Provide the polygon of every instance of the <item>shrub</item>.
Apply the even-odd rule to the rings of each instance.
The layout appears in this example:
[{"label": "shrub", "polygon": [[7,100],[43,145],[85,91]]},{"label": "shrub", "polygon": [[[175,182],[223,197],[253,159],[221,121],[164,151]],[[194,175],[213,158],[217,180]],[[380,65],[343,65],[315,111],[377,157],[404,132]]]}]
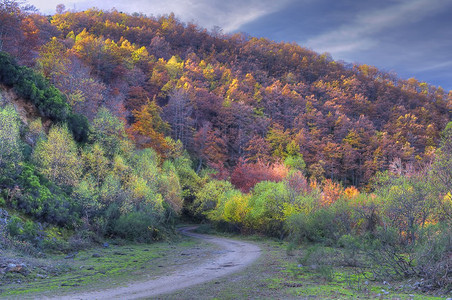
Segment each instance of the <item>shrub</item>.
[{"label": "shrub", "polygon": [[415,249],[414,255],[416,263],[416,270],[419,276],[424,279],[422,283],[425,287],[429,286],[435,288],[443,289],[445,292],[452,290],[452,228],[443,223],[429,227],[426,231],[422,240]]},{"label": "shrub", "polygon": [[119,217],[114,226],[114,231],[118,236],[122,238],[139,242],[149,242],[164,239],[164,231],[162,231],[162,225],[159,220],[158,216],[151,212],[147,211],[133,211]]},{"label": "shrub", "polygon": [[287,221],[286,226],[291,239],[299,243],[302,242],[323,242],[331,244],[335,238],[335,233],[337,226],[334,221],[334,215],[332,209],[324,208],[308,214],[301,213],[290,216]]}]

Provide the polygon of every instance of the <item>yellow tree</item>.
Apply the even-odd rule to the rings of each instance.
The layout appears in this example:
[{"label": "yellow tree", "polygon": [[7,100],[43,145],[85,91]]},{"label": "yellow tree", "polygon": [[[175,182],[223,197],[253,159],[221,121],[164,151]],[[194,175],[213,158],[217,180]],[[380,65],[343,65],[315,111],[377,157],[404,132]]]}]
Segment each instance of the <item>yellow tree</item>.
[{"label": "yellow tree", "polygon": [[131,129],[135,136],[137,143],[142,147],[146,148],[150,147],[157,151],[160,155],[164,155],[167,150],[170,147],[165,139],[165,133],[169,131],[170,128],[168,124],[160,118],[161,108],[153,101],[148,101],[148,103],[142,107],[141,111],[135,111],[133,112],[136,122],[132,125]]},{"label": "yellow tree", "polygon": [[51,40],[40,48],[39,55],[37,62],[39,66],[45,77],[49,79],[58,77],[64,75],[66,72],[66,66],[69,62],[66,55],[66,47],[55,36]]}]

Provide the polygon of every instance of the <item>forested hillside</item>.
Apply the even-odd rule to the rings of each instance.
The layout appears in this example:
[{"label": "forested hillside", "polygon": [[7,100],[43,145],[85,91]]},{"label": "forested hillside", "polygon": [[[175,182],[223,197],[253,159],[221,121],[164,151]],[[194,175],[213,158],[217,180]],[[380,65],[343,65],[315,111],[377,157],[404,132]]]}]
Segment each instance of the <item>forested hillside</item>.
[{"label": "forested hillside", "polygon": [[[365,186],[376,172],[387,170],[394,158],[414,165],[428,163],[439,141],[439,134],[450,119],[452,97],[447,91],[413,79],[403,80],[368,65],[353,65],[334,61],[326,54],[318,54],[295,44],[275,43],[269,40],[252,38],[242,34],[224,35],[221,31],[211,32],[192,24],[183,24],[172,15],[157,18],[93,9],[82,12],[64,11],[61,6],[58,14],[48,17],[22,12],[12,23],[2,39],[3,49],[18,57],[19,61],[39,71],[65,95],[74,111],[83,114],[91,121],[100,107],[105,107],[117,116],[127,121],[126,125],[138,146],[143,147],[152,143],[161,154],[168,146],[163,140],[164,134],[180,141],[200,166],[208,166],[217,170],[219,178],[235,177],[242,168],[253,169],[255,173],[264,173],[259,164],[275,163],[283,160],[293,152],[303,156],[308,177],[337,179],[346,185]],[[155,111],[162,119],[144,130],[140,118],[154,109],[150,103],[154,102],[160,107]],[[251,183],[242,180],[243,186],[237,186],[245,190]]]},{"label": "forested hillside", "polygon": [[[157,17],[93,9],[81,12],[67,11],[60,5],[55,15],[45,17],[9,0],[0,2],[0,90],[11,92],[36,108],[35,116],[19,116],[15,102],[2,96],[0,103],[0,206],[15,212],[8,222],[0,223],[0,247],[17,247],[21,249],[63,249],[112,237],[148,242],[170,236],[175,222],[182,213],[191,220],[212,222],[222,228],[237,232],[255,232],[302,242],[356,245],[363,239],[377,265],[389,258],[391,265],[383,270],[384,276],[422,276],[431,287],[446,290],[451,287],[450,270],[452,175],[452,93],[413,78],[405,80],[367,65],[356,65],[335,61],[327,54],[319,54],[295,44],[278,43],[241,34],[223,34],[220,30],[208,31],[195,25],[181,23],[173,14]],[[53,235],[53,225],[72,232],[71,238]],[[410,259],[396,255],[385,257],[390,251],[406,254]],[[439,250],[432,255],[426,245],[436,245]]]}]

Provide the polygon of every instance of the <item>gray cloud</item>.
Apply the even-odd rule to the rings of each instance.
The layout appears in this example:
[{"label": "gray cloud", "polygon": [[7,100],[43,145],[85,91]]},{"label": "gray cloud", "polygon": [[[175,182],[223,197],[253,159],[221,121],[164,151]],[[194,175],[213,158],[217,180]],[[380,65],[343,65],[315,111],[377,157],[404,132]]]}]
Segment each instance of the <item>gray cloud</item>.
[{"label": "gray cloud", "polygon": [[141,12],[147,15],[159,15],[168,14],[173,11],[177,17],[186,22],[193,22],[203,27],[210,29],[216,26],[220,26],[226,32],[231,32],[236,30],[245,24],[266,15],[279,10],[290,2],[289,0],[282,0],[278,1],[270,0],[251,0],[247,1],[235,0],[181,0],[159,1],[154,0],[104,1],[97,0],[93,1],[82,0],[80,1],[55,0],[30,0],[29,2],[45,13],[53,13],[57,4],[62,3],[69,9],[83,10],[92,7],[97,7],[103,9],[110,9],[114,7],[118,10],[131,13],[134,12]]},{"label": "gray cloud", "polygon": [[341,59],[351,59],[356,51],[368,50],[378,45],[380,36],[383,31],[391,30],[402,24],[413,23],[438,12],[451,5],[450,0],[399,0],[395,4],[389,5],[379,10],[361,11],[351,19],[349,23],[342,25],[338,28],[312,38],[306,41],[306,45],[318,51],[322,52],[326,51]]}]

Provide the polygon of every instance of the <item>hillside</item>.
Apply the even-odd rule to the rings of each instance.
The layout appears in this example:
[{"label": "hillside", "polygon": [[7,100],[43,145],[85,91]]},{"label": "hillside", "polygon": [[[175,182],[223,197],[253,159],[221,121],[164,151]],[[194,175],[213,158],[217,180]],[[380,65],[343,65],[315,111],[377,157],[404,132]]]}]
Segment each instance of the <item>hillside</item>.
[{"label": "hillside", "polygon": [[[394,159],[400,159],[404,163],[428,163],[439,141],[439,135],[451,117],[452,98],[447,91],[413,79],[403,80],[368,65],[354,65],[332,61],[328,54],[318,54],[295,44],[276,43],[268,40],[249,37],[240,34],[226,35],[179,22],[174,15],[157,18],[92,9],[84,12],[62,12],[46,19],[41,15],[27,14],[22,17],[22,31],[14,33],[22,39],[5,40],[4,47],[8,49],[6,41],[15,44],[10,47],[20,60],[40,71],[62,91],[75,111],[85,114],[91,121],[99,107],[105,106],[117,116],[126,119],[129,127],[137,121],[135,110],[140,111],[147,101],[154,100],[162,109],[160,116],[170,126],[160,126],[157,133],[171,136],[175,140],[180,140],[200,166],[208,166],[217,170],[219,178],[233,177],[237,166],[253,168],[256,161],[277,162],[285,159],[290,151],[302,154],[308,177],[337,179],[346,185],[365,186],[376,172],[387,170]],[[150,137],[133,130],[138,145],[145,145]]]}]

